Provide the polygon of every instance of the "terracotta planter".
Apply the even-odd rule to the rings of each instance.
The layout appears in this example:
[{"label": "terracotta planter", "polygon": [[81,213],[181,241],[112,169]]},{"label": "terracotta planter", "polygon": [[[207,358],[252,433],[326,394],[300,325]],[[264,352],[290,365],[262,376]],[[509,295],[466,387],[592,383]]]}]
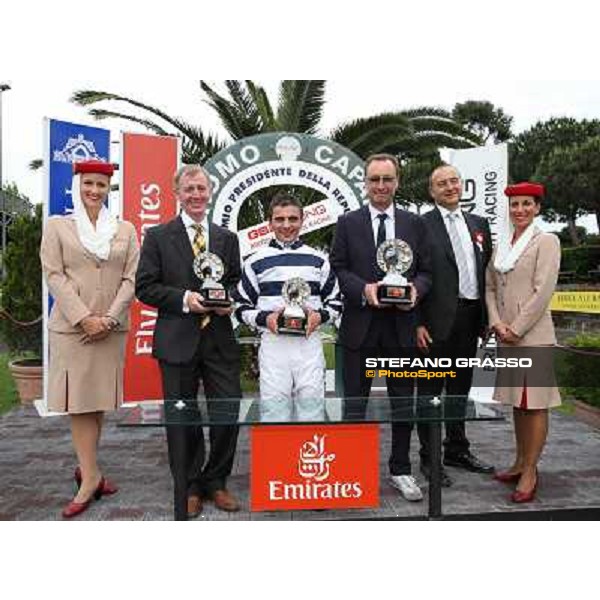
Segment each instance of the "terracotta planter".
[{"label": "terracotta planter", "polygon": [[575,412],[575,416],[593,427],[600,429],[600,408],[593,406],[577,400],[574,400]]},{"label": "terracotta planter", "polygon": [[9,369],[14,379],[19,396],[23,404],[31,403],[33,400],[42,398],[43,394],[43,367],[39,359],[21,359],[9,362]]}]

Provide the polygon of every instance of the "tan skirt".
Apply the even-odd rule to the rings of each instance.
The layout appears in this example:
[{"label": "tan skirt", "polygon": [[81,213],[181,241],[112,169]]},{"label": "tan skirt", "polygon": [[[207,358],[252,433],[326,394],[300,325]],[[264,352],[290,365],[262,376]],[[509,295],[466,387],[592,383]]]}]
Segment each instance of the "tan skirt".
[{"label": "tan skirt", "polygon": [[[536,370],[540,370],[533,380],[538,383],[537,387],[531,384],[531,376],[528,381],[529,368],[513,368],[497,369],[495,388],[493,398],[501,403],[524,409],[546,409],[561,405],[561,397],[556,382],[554,372],[553,354],[549,352],[535,356]],[[498,356],[507,358],[512,357],[517,358],[527,356],[527,353],[520,353],[519,347],[510,347],[499,345],[498,350]],[[540,381],[544,383],[543,387],[539,386]]]},{"label": "tan skirt", "polygon": [[127,332],[114,332],[102,341],[84,345],[80,342],[81,334],[69,334],[49,331],[49,342],[48,405],[49,410],[74,414],[116,410],[121,405],[123,394],[123,367]]}]

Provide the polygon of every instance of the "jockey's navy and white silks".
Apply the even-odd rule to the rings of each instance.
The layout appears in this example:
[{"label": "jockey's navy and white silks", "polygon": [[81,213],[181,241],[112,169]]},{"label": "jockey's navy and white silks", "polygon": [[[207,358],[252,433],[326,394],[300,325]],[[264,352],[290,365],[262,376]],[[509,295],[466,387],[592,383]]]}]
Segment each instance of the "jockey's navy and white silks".
[{"label": "jockey's navy and white silks", "polygon": [[341,314],[342,304],[337,280],[326,257],[318,251],[298,240],[287,246],[273,239],[269,246],[256,252],[245,261],[241,279],[237,290],[233,296],[237,304],[236,317],[248,325],[255,328],[266,329],[266,319],[269,314],[285,307],[285,302],[282,296],[282,288],[286,281],[293,277],[299,277],[305,280],[310,288],[310,294],[305,305],[320,313],[322,323],[335,320]]}]

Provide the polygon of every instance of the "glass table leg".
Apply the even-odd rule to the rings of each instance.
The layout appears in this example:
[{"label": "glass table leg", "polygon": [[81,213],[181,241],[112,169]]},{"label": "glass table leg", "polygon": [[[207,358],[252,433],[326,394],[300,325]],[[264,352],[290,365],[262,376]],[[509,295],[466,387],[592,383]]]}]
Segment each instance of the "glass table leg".
[{"label": "glass table leg", "polygon": [[442,444],[442,440],[441,436],[442,426],[440,422],[435,423],[431,423],[429,432],[430,438],[430,465],[431,471],[429,489],[429,510],[428,517],[431,519],[438,519],[442,517],[442,495],[441,482],[442,454],[441,450]]}]

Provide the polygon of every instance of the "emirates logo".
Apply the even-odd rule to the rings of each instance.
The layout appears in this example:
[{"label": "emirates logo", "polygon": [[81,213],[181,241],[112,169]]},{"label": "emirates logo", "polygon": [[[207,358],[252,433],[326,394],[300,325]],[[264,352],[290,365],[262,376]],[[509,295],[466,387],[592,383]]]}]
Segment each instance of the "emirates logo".
[{"label": "emirates logo", "polygon": [[253,510],[305,509],[378,506],[379,474],[379,425],[344,426],[319,424],[312,425],[257,427],[252,433],[252,457],[251,492]]},{"label": "emirates logo", "polygon": [[312,441],[307,441],[302,444],[299,454],[298,467],[299,475],[305,479],[317,482],[323,481],[329,477],[330,473],[330,465],[335,459],[336,455],[332,453],[328,455],[325,449],[325,435],[320,436],[315,434]]}]

